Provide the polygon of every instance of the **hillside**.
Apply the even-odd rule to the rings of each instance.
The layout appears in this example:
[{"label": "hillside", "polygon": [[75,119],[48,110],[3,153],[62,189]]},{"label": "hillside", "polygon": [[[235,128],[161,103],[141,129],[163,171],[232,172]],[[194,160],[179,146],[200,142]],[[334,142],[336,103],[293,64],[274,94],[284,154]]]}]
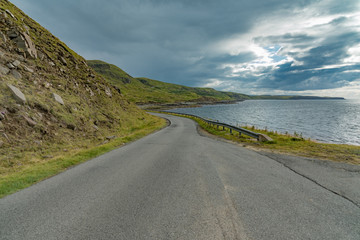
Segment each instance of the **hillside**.
[{"label": "hillside", "polygon": [[87,62],[89,66],[111,83],[114,87],[121,89],[121,93],[130,101],[140,105],[144,105],[153,108],[157,105],[169,107],[184,106],[192,106],[196,104],[226,103],[244,100],[326,100],[333,99],[340,100],[345,98],[343,98],[308,96],[295,96],[267,95],[255,95],[251,96],[239,93],[217,91],[210,88],[197,88],[168,83],[146,78],[135,78],[116,66],[99,60],[88,60]]},{"label": "hillside", "polygon": [[291,95],[257,95],[253,96],[250,96],[251,99],[258,100],[343,100],[346,98],[340,97],[328,97],[310,96]]},{"label": "hillside", "polygon": [[29,165],[46,162],[65,154],[76,153],[84,149],[103,144],[119,137],[124,137],[144,128],[162,125],[162,121],[142,111],[120,94],[120,90],[114,87],[89,67],[84,59],[66,46],[66,45],[8,1],[0,0],[0,154],[0,174],[8,174],[25,168]]},{"label": "hillside", "polygon": [[130,101],[140,105],[143,104],[148,104],[155,103],[160,104],[169,103],[167,104],[184,102],[203,103],[212,103],[224,101],[237,101],[250,98],[247,95],[235,93],[217,91],[210,88],[200,88],[190,87],[158,81],[146,78],[134,78],[118,67],[99,60],[88,60],[87,63],[97,72],[115,86],[121,89],[121,93]]}]

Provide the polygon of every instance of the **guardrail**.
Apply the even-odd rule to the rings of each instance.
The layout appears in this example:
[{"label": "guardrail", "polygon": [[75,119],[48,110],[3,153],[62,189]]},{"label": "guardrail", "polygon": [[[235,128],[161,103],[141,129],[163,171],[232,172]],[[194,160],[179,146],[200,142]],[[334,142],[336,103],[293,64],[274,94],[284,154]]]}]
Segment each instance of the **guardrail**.
[{"label": "guardrail", "polygon": [[243,134],[256,139],[259,141],[263,142],[264,141],[272,141],[272,139],[268,136],[267,135],[254,132],[251,131],[243,128],[233,126],[228,124],[215,121],[208,119],[203,118],[195,115],[189,114],[181,113],[166,111],[156,111],[159,112],[167,114],[169,113],[172,114],[183,115],[196,118],[201,120],[213,126],[216,126],[219,130],[219,127],[222,127],[224,131],[227,127],[232,135],[233,131],[238,132],[240,137],[242,133]]}]

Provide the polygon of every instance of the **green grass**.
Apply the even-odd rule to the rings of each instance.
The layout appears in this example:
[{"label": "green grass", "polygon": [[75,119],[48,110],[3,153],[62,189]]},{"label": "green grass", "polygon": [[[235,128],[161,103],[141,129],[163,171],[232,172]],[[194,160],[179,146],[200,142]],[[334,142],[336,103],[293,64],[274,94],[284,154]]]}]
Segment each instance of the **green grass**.
[{"label": "green grass", "polygon": [[31,161],[19,168],[7,168],[7,171],[2,173],[0,176],[0,198],[30,186],[38,182],[64,171],[68,168],[96,157],[119,147],[129,142],[136,140],[157,130],[165,126],[167,124],[162,118],[157,121],[145,126],[129,129],[129,132],[124,136],[116,138],[105,144],[95,146],[87,145],[80,149],[75,149],[65,152],[51,153],[58,156],[52,158],[49,160],[39,159]]},{"label": "green grass", "polygon": [[174,84],[159,81],[146,78],[134,78],[118,67],[99,60],[90,60],[86,62],[100,75],[101,75],[113,85],[119,88],[124,96],[132,102],[139,104],[158,103],[172,103],[185,102],[208,101],[212,102],[219,101],[226,101],[248,99],[247,95],[235,93],[217,91],[210,88],[200,88],[190,87]]},{"label": "green grass", "polygon": [[222,126],[218,129],[197,118],[187,116],[179,114],[172,114],[190,118],[197,122],[202,129],[211,134],[233,142],[241,144],[243,146],[256,150],[269,151],[277,153],[293,155],[298,156],[332,161],[360,165],[360,146],[340,144],[331,144],[315,142],[310,139],[306,139],[296,133],[292,134],[282,134],[272,131],[261,129],[257,129],[253,127],[243,127],[249,130],[267,135],[273,139],[273,141],[263,142],[259,142],[247,136],[243,135],[239,136],[239,134],[234,132],[231,134],[229,129],[222,130]]}]

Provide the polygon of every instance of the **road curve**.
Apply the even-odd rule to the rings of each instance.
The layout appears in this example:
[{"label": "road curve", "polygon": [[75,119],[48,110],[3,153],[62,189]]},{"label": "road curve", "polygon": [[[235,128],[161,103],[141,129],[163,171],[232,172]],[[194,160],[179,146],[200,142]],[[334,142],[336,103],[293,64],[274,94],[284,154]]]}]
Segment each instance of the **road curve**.
[{"label": "road curve", "polygon": [[55,239],[127,239],[187,239],[191,240],[232,239],[278,240],[305,239],[349,239],[360,240],[360,208],[354,202],[335,193],[279,162],[268,157],[238,146],[199,135],[192,120],[171,116],[160,115],[170,119],[171,125],[167,128],[73,168],[67,171],[0,200],[0,239],[50,240]]}]

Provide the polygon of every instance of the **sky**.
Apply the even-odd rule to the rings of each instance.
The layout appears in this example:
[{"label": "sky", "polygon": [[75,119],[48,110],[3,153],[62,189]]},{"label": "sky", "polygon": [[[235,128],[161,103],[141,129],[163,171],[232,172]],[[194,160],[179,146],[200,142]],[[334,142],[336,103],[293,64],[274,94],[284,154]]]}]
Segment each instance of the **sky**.
[{"label": "sky", "polygon": [[87,59],[99,59],[116,65],[135,77],[146,77],[162,81],[190,86],[214,88],[218,90],[249,94],[338,96],[350,99],[360,99],[360,0],[352,0],[191,0],[77,0],[34,0],[30,1],[18,0],[10,0],[16,5],[78,53]]}]

